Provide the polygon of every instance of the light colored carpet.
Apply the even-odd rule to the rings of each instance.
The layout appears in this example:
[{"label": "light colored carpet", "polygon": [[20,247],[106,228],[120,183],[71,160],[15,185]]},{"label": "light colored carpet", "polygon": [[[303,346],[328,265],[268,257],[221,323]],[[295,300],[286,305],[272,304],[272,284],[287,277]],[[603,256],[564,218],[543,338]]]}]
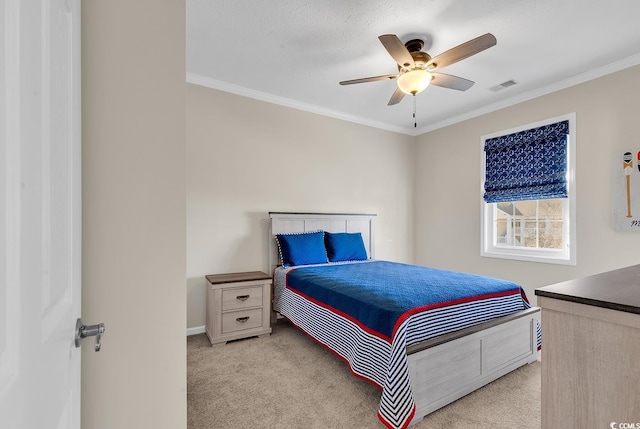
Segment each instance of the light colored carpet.
[{"label": "light colored carpet", "polygon": [[[278,321],[270,337],[243,339],[212,348],[205,334],[188,337],[187,389],[188,407],[188,429],[281,429],[289,428],[356,429],[385,428],[378,419],[377,412],[381,391],[375,386],[352,375],[346,363],[287,322]],[[498,429],[503,428],[540,429],[540,361],[519,369],[449,405],[429,415],[411,428],[417,429]]]}]

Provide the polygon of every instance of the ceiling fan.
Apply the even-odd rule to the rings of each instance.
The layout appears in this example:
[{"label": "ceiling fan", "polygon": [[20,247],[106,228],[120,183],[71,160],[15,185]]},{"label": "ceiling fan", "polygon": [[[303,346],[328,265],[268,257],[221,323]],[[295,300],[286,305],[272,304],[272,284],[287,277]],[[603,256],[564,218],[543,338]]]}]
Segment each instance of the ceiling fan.
[{"label": "ceiling fan", "polygon": [[398,65],[399,74],[392,74],[342,81],[339,85],[346,85],[391,79],[396,79],[398,86],[387,104],[394,105],[400,102],[405,94],[414,96],[424,90],[430,84],[442,87],[463,91],[472,87],[474,82],[463,78],[435,71],[474,55],[497,44],[496,37],[489,32],[446,51],[432,58],[428,53],[420,51],[424,45],[424,41],[419,39],[413,39],[403,44],[395,34],[387,34],[377,37]]}]

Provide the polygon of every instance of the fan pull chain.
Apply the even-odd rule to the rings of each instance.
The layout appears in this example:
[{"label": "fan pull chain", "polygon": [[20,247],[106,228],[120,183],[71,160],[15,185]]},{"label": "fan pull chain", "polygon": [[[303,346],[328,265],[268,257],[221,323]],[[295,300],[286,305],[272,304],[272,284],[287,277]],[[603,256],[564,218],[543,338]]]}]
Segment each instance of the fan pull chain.
[{"label": "fan pull chain", "polygon": [[413,98],[413,112],[414,124],[414,128],[417,128],[416,111],[416,98],[414,93]]}]

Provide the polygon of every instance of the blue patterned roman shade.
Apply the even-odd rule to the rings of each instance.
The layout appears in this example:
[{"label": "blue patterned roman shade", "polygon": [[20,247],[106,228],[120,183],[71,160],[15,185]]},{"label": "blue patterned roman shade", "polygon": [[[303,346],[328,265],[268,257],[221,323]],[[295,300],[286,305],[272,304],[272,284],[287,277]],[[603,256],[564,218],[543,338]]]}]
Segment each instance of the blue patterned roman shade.
[{"label": "blue patterned roman shade", "polygon": [[485,190],[484,199],[487,203],[557,198],[567,198],[567,192],[566,176],[567,170],[567,152],[569,121],[565,120],[560,122],[486,140],[484,149],[486,158],[485,165]]}]

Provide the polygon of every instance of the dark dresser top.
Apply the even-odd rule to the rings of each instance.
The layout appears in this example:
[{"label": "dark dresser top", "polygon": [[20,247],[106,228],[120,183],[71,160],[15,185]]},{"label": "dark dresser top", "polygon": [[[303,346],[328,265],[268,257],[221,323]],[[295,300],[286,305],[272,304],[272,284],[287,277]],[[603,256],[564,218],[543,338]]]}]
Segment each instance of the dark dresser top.
[{"label": "dark dresser top", "polygon": [[626,312],[640,314],[640,265],[627,267],[578,279],[567,281],[544,287],[535,290],[535,295],[600,307]]},{"label": "dark dresser top", "polygon": [[244,272],[234,273],[220,274],[206,275],[205,278],[212,284],[218,284],[239,282],[271,279],[271,276],[263,272],[257,271],[251,272]]}]

